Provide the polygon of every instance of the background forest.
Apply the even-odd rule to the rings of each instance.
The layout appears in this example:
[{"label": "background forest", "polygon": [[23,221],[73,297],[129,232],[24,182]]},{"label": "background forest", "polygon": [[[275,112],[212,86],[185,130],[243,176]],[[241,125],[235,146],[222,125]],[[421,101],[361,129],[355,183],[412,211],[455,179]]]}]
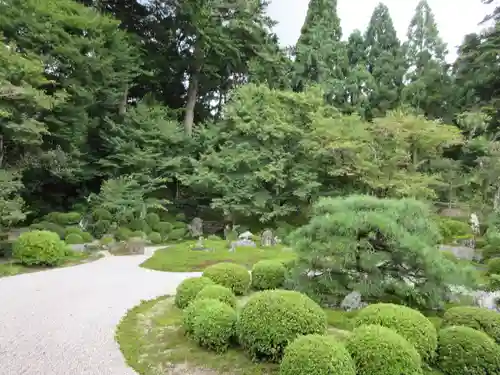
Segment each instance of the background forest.
[{"label": "background forest", "polygon": [[364,193],[381,197],[413,197],[429,201],[468,205],[484,213],[500,209],[500,148],[499,131],[500,67],[497,56],[500,45],[500,11],[488,16],[481,33],[466,36],[453,64],[446,63],[447,47],[441,39],[431,10],[425,0],[418,4],[404,44],[398,39],[387,7],[381,3],[374,10],[368,28],[343,38],[335,0],[312,0],[297,45],[281,49],[263,0],[153,0],[146,3],[134,0],[7,0],[0,2],[0,34],[2,38],[0,68],[0,225],[7,226],[32,220],[54,211],[82,211],[98,192],[115,198],[133,194],[141,199],[153,197],[171,202],[171,210],[193,216],[243,222],[273,224],[283,221],[301,221],[317,197]]}]

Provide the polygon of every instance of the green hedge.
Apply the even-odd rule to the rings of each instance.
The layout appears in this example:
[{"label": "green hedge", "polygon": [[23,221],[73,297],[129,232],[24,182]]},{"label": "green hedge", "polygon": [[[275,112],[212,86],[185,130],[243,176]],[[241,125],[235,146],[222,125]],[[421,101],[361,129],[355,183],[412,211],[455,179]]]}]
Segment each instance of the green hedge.
[{"label": "green hedge", "polygon": [[67,251],[66,245],[55,232],[43,231],[32,231],[21,234],[18,239],[14,242],[12,255],[14,259],[24,265],[31,266],[37,265],[54,266],[61,264],[65,258]]},{"label": "green hedge", "polygon": [[196,299],[215,299],[227,304],[233,308],[235,308],[237,303],[236,297],[232,290],[228,288],[221,285],[207,285],[196,295]]},{"label": "green hedge", "polygon": [[452,326],[466,326],[478,330],[483,331],[499,344],[500,344],[500,313],[483,308],[470,306],[457,306],[449,309],[444,313],[442,324],[443,327]]},{"label": "green hedge", "polygon": [[236,295],[244,295],[248,290],[251,283],[251,278],[250,274],[246,268],[240,265],[233,263],[218,263],[205,269],[202,276],[209,278],[216,283],[231,289]]},{"label": "green hedge", "polygon": [[197,294],[205,287],[209,285],[213,285],[214,283],[211,279],[204,277],[194,277],[183,280],[178,286],[176,290],[175,302],[176,306],[182,309],[188,306],[189,303],[196,298]]},{"label": "green hedge", "polygon": [[252,271],[252,287],[257,290],[276,289],[280,288],[284,285],[286,273],[286,269],[283,263],[279,261],[271,260],[263,260],[258,262],[253,266]]}]

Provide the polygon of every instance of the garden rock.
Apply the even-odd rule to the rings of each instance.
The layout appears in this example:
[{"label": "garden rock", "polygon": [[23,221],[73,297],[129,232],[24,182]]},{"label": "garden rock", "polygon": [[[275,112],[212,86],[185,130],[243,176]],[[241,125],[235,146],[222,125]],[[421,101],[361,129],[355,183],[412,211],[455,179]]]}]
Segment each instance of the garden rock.
[{"label": "garden rock", "polygon": [[476,256],[476,254],[474,248],[465,246],[458,246],[440,245],[440,251],[444,251],[453,253],[457,258],[467,260],[474,260]]},{"label": "garden rock", "polygon": [[203,235],[203,221],[201,218],[195,217],[192,221],[188,226],[188,228],[192,237],[195,238],[199,237]]},{"label": "garden rock", "polygon": [[350,293],[349,293],[343,300],[340,305],[341,309],[342,309],[348,312],[358,310],[366,306],[366,303],[363,303],[361,299],[361,295],[358,291],[354,291]]},{"label": "garden rock", "polygon": [[197,242],[192,248],[192,250],[199,251],[205,251],[209,250],[209,249],[205,247],[204,242],[204,238],[201,236],[200,236]]},{"label": "garden rock", "polygon": [[275,238],[273,235],[272,231],[268,229],[267,229],[262,233],[261,240],[261,246],[264,247],[269,247],[275,245]]},{"label": "garden rock", "polygon": [[241,240],[233,241],[231,244],[230,251],[233,252],[234,252],[237,247],[255,247],[257,246],[255,242],[251,240],[247,239],[239,239]]}]

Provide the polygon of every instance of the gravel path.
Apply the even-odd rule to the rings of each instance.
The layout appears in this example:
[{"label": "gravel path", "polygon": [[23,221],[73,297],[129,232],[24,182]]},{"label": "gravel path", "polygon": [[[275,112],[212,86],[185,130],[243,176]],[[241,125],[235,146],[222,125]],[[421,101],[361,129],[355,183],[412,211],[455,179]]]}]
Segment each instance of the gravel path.
[{"label": "gravel path", "polygon": [[147,299],[174,292],[177,285],[184,279],[200,273],[168,273],[143,269],[138,266],[158,248],[148,248],[147,255],[115,257],[107,257],[94,262],[72,267],[21,275],[0,279],[0,375],[134,375],[134,371],[126,365],[114,337],[116,325],[128,309]]}]

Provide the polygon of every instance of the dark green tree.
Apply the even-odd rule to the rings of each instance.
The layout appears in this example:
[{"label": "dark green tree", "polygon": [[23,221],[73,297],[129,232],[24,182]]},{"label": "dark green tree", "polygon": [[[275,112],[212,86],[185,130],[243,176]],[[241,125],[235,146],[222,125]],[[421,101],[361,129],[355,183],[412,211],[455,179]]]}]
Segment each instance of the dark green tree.
[{"label": "dark green tree", "polygon": [[389,10],[386,5],[380,3],[374,10],[367,29],[365,39],[367,61],[368,69],[376,83],[376,88],[369,93],[370,107],[367,117],[369,119],[376,117],[384,116],[386,112],[399,106],[403,84],[403,78],[406,71],[405,61],[400,42],[397,36]]},{"label": "dark green tree", "polygon": [[295,48],[295,89],[299,91],[312,84],[319,84],[324,89],[328,99],[331,103],[340,106],[344,105],[344,83],[347,67],[347,57],[345,43],[341,41],[342,33],[339,18],[337,14],[337,0],[310,0],[306,18],[301,30],[301,34]]},{"label": "dark green tree", "polygon": [[407,34],[407,41],[404,46],[409,70],[406,77],[407,84],[403,92],[403,100],[411,106],[422,111],[427,116],[431,118],[450,118],[450,107],[452,103],[452,81],[448,73],[449,67],[445,59],[447,51],[445,43],[441,40],[435,19],[427,0],[421,0],[416,7],[415,14],[410,23]]}]

